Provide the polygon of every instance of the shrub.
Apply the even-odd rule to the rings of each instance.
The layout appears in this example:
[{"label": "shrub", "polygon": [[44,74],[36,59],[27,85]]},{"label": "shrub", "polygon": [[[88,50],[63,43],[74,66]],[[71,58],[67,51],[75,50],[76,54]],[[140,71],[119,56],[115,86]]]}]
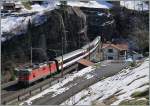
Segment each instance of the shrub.
[{"label": "shrub", "polygon": [[135,62],[131,62],[129,66],[134,67],[136,66],[136,63]]},{"label": "shrub", "polygon": [[32,10],[30,9],[32,9],[31,6],[30,2],[22,2],[22,3],[26,9]]},{"label": "shrub", "polygon": [[133,93],[131,96],[134,97],[144,97],[148,95],[149,93],[149,89],[147,89],[141,92],[138,91]]},{"label": "shrub", "polygon": [[131,100],[127,100],[123,101],[118,105],[129,105],[127,106],[135,105],[133,106],[138,105],[144,105],[144,106],[149,104],[148,100],[140,100],[135,99]]},{"label": "shrub", "polygon": [[13,73],[10,80],[12,80],[12,81],[16,79],[16,75]]}]

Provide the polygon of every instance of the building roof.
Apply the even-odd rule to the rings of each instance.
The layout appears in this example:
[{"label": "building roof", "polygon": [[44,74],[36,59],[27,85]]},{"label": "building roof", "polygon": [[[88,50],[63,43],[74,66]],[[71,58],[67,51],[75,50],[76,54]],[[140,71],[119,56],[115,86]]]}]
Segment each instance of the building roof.
[{"label": "building roof", "polygon": [[115,48],[119,50],[128,50],[128,45],[126,44],[115,44],[109,43],[105,43],[102,45],[102,49],[106,48],[111,47]]},{"label": "building roof", "polygon": [[3,6],[15,6],[15,3],[3,3]]},{"label": "building roof", "polygon": [[95,64],[93,63],[92,62],[85,59],[81,59],[77,62],[85,66],[91,66]]}]

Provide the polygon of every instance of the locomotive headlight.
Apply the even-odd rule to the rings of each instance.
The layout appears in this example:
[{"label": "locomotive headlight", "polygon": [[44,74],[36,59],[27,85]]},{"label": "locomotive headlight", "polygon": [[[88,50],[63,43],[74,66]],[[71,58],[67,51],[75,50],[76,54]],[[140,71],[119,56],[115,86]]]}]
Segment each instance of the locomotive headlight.
[{"label": "locomotive headlight", "polygon": [[31,72],[33,70],[31,69],[27,69],[27,71]]}]

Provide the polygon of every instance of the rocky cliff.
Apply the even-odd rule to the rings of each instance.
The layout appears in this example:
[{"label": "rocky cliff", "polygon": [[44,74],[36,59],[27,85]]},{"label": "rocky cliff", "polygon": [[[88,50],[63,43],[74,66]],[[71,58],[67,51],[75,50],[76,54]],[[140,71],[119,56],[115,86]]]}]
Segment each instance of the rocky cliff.
[{"label": "rocky cliff", "polygon": [[82,6],[81,10],[86,14],[87,18],[87,23],[88,27],[87,31],[88,35],[89,38],[93,38],[99,35],[100,37],[101,35],[102,39],[112,40],[110,39],[115,35],[115,31],[116,25],[114,18],[110,12],[110,10],[101,8],[83,8]]},{"label": "rocky cliff", "polygon": [[[93,39],[97,36],[101,36],[103,41],[121,42],[125,42],[129,44],[129,48],[132,50],[138,50],[142,52],[148,51],[149,48],[148,43],[148,32],[149,28],[148,24],[149,16],[148,11],[141,12],[127,9],[119,6],[116,6],[110,9],[97,8],[77,7],[63,7],[47,12],[45,12],[44,17],[47,17],[45,22],[35,27],[32,22],[28,22],[28,30],[26,33],[19,36],[15,36],[9,40],[2,43],[2,76],[4,81],[9,81],[7,80],[13,79],[14,71],[14,67],[15,67],[21,64],[29,63],[31,59],[30,57],[31,47],[33,48],[33,54],[32,58],[33,62],[42,62],[48,59],[51,59],[58,56],[62,54],[62,49],[64,54],[65,53],[72,51],[79,48],[86,43]],[[6,34],[2,36],[7,36]]]},{"label": "rocky cliff", "polygon": [[114,7],[108,10],[109,9],[91,8],[81,8],[81,9],[87,16],[87,26],[88,24],[87,33],[89,38],[99,35],[101,36],[103,41],[109,41],[119,43],[124,42],[129,44],[129,49],[132,50],[139,51],[143,52],[148,51],[148,43],[149,21],[149,16],[148,11],[142,11],[130,10],[126,8],[118,6],[114,6]]},{"label": "rocky cliff", "polygon": [[88,41],[86,25],[86,16],[79,8],[67,7],[62,7],[58,9],[57,9],[47,12],[43,15],[47,18],[47,22],[44,23],[38,26],[34,26],[29,20],[28,25],[28,30],[26,33],[19,36],[15,36],[9,40],[2,43],[2,71],[3,81],[7,81],[13,78],[14,72],[14,67],[15,67],[21,64],[29,63],[31,59],[30,57],[31,51],[31,47],[34,49],[32,50],[33,58],[32,56],[33,62],[42,62],[48,59],[49,58],[50,59],[56,56],[61,55],[63,48],[63,53],[67,53],[68,52],[76,49],[79,48]]}]

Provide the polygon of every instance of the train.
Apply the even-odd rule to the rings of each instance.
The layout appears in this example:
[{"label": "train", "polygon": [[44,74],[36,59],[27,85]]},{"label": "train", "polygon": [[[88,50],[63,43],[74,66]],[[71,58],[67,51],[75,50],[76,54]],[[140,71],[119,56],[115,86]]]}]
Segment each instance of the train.
[{"label": "train", "polygon": [[73,64],[74,64],[79,60],[88,56],[93,52],[95,51],[98,46],[101,39],[100,35],[99,37],[98,35],[93,41],[88,44],[87,44],[82,47],[81,48],[69,53],[65,54],[62,56],[61,56],[54,58],[54,61],[50,61],[38,64],[33,64],[29,66],[20,67],[15,69],[18,73],[18,83],[21,84],[26,85],[30,85],[32,83],[36,82],[36,81],[46,77],[54,74],[59,73],[62,71],[62,67],[64,69],[72,65]]}]

